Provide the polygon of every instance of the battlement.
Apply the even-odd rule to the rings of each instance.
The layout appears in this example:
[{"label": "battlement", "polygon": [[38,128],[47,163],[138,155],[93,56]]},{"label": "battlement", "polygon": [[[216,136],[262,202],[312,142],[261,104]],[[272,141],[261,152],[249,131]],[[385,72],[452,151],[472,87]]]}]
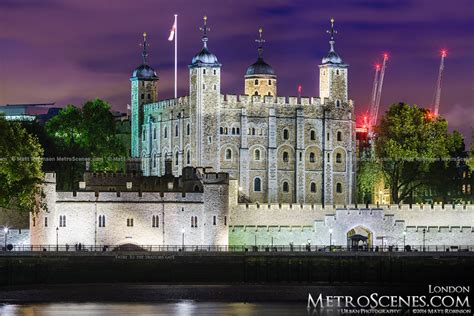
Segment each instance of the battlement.
[{"label": "battlement", "polygon": [[144,111],[145,113],[150,112],[163,110],[169,108],[178,107],[189,104],[189,96],[184,96],[176,98],[160,100],[160,101],[153,103],[145,104],[144,107]]},{"label": "battlement", "polygon": [[229,184],[229,175],[228,173],[218,172],[220,173],[214,172],[207,172],[203,174],[202,175],[202,179],[204,184]]},{"label": "battlement", "polygon": [[274,97],[272,96],[256,96],[242,95],[222,94],[221,97],[221,105],[225,107],[244,107],[253,104],[279,105],[286,106],[300,106],[308,105],[321,106],[321,99],[316,97],[305,97],[287,96],[289,97],[281,96]]}]

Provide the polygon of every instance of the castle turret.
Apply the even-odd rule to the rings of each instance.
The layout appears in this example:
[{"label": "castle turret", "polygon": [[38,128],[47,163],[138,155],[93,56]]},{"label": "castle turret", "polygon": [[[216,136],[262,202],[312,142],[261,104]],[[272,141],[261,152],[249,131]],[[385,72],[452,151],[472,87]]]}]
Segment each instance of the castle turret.
[{"label": "castle turret", "polygon": [[221,66],[215,54],[211,53],[208,47],[208,38],[207,33],[210,29],[207,26],[207,17],[204,17],[204,22],[201,28],[203,48],[193,57],[192,62],[189,66],[190,78],[190,99],[191,109],[194,123],[192,129],[191,135],[193,135],[194,151],[192,154],[192,165],[213,167],[218,171],[220,167],[220,162],[218,153],[220,148],[219,144],[220,108],[220,68]]},{"label": "castle turret", "polygon": [[320,94],[320,98],[323,100],[327,98],[338,107],[348,102],[348,84],[347,86],[348,65],[344,63],[341,57],[336,53],[334,35],[338,33],[334,28],[334,19],[331,19],[331,29],[327,31],[330,35],[330,51],[322,60],[322,64],[319,65],[320,71],[320,84],[319,88]]},{"label": "castle turret", "polygon": [[272,96],[277,96],[277,77],[272,67],[263,60],[263,44],[265,41],[262,36],[263,30],[261,27],[259,30],[259,38],[255,41],[259,44],[258,47],[258,58],[256,62],[248,67],[246,72],[245,79],[245,94],[249,95]]},{"label": "castle turret", "polygon": [[142,57],[142,64],[133,71],[130,79],[131,83],[131,133],[132,137],[131,152],[131,157],[141,157],[141,145],[143,117],[143,105],[149,103],[157,102],[157,83],[159,79],[155,71],[147,62],[148,53],[147,49],[149,45],[147,41],[147,34],[143,33],[143,43],[139,45],[143,46]]}]

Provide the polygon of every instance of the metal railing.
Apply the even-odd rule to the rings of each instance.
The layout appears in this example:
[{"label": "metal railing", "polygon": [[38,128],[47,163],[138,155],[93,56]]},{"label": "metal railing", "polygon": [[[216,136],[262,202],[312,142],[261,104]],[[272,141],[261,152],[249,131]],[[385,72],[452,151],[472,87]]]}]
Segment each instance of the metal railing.
[{"label": "metal railing", "polygon": [[80,244],[74,245],[66,245],[8,245],[6,249],[2,247],[2,253],[9,252],[70,252],[74,253],[79,252],[135,252],[139,251],[152,252],[372,252],[372,253],[385,252],[470,252],[474,251],[474,246],[470,245],[414,245],[408,245],[404,248],[399,246],[389,246],[355,247],[336,245],[237,245],[228,246],[210,245],[136,245],[132,244],[120,245],[84,245]]}]

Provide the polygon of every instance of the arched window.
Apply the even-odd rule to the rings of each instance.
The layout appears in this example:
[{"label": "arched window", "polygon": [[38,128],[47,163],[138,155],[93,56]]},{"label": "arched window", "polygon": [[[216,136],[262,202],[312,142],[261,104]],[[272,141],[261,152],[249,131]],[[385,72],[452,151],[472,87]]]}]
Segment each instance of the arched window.
[{"label": "arched window", "polygon": [[186,157],[186,162],[188,165],[191,164],[190,150],[187,150]]},{"label": "arched window", "polygon": [[199,192],[200,190],[199,186],[197,185],[195,185],[193,190],[195,191],[193,192]]},{"label": "arched window", "polygon": [[336,153],[336,163],[342,163],[342,157],[341,153]]},{"label": "arched window", "polygon": [[287,163],[288,161],[289,163],[289,156],[288,152],[284,151],[283,153],[283,157],[281,158],[283,158],[283,162]]},{"label": "arched window", "polygon": [[229,147],[227,150],[226,148],[225,155],[225,159],[228,160],[232,160],[232,151]]},{"label": "arched window", "polygon": [[177,137],[179,134],[179,128],[177,123],[175,126],[175,136]]},{"label": "arched window", "polygon": [[157,215],[153,215],[152,218],[152,227],[159,227],[159,216]]},{"label": "arched window", "polygon": [[336,100],[336,107],[340,107],[340,100]]},{"label": "arched window", "polygon": [[316,140],[316,134],[314,130],[311,130],[310,135],[310,139],[312,140]]},{"label": "arched window", "polygon": [[194,216],[194,227],[198,227],[198,220],[197,216]]},{"label": "arched window", "polygon": [[260,84],[259,83],[258,79],[255,79],[254,84],[256,85]]},{"label": "arched window", "polygon": [[337,183],[336,186],[336,192],[338,193],[342,193],[342,185],[341,183]]},{"label": "arched window", "polygon": [[252,135],[255,135],[256,134],[255,130],[256,132],[255,128],[250,129],[252,130]]},{"label": "arched window", "polygon": [[99,220],[98,223],[99,227],[105,227],[105,215],[99,215],[98,220]]},{"label": "arched window", "polygon": [[178,151],[176,151],[175,154],[175,165],[178,165],[179,160],[178,162],[179,158],[178,160],[179,157],[178,156]]},{"label": "arched window", "polygon": [[255,149],[254,154],[254,160],[259,161],[260,159],[261,154],[259,149]]},{"label": "arched window", "polygon": [[164,130],[164,138],[168,138],[167,137],[168,132],[167,134],[167,128],[165,125]]},{"label": "arched window", "polygon": [[284,181],[283,184],[283,192],[289,192],[289,185],[287,181]]},{"label": "arched window", "polygon": [[240,128],[238,127],[237,126],[236,131],[237,135],[240,135]]},{"label": "arched window", "polygon": [[156,168],[157,164],[157,155],[154,155],[153,158],[153,168]]},{"label": "arched window", "polygon": [[309,156],[310,163],[314,163],[316,162],[315,153],[313,152],[311,152]]},{"label": "arched window", "polygon": [[269,93],[266,95],[271,96],[271,92],[267,92]]},{"label": "arched window", "polygon": [[216,216],[213,216],[213,225],[216,225],[216,220],[217,220]]},{"label": "arched window", "polygon": [[236,132],[235,127],[232,127],[232,131],[231,129],[232,135],[235,135]]},{"label": "arched window", "polygon": [[269,78],[268,83],[268,85],[272,85],[272,82]]},{"label": "arched window", "polygon": [[190,133],[190,125],[188,122],[187,126],[186,130],[187,128],[187,134],[189,137]]},{"label": "arched window", "polygon": [[156,128],[153,128],[153,139],[156,139],[157,135],[156,130]]},{"label": "arched window", "polygon": [[220,133],[221,135],[225,132],[224,131],[223,127],[220,127]]},{"label": "arched window", "polygon": [[288,129],[285,128],[283,131],[283,138],[284,140],[288,140],[289,138],[289,133]]},{"label": "arched window", "polygon": [[194,226],[194,216],[191,216],[191,228],[195,227]]},{"label": "arched window", "polygon": [[47,227],[48,227],[48,219],[49,218],[45,217],[44,222],[44,226]]},{"label": "arched window", "polygon": [[256,96],[258,96],[258,91],[255,91],[254,94]]},{"label": "arched window", "polygon": [[316,191],[316,183],[312,182],[311,181],[310,187],[310,191],[313,193],[317,192]]},{"label": "arched window", "polygon": [[261,192],[261,179],[257,177],[255,178],[254,179],[254,187],[253,191],[256,192]]},{"label": "arched window", "polygon": [[339,131],[337,133],[337,141],[342,141],[342,133],[343,132]]},{"label": "arched window", "polygon": [[226,126],[224,129],[224,134],[228,134],[228,130]]},{"label": "arched window", "polygon": [[339,70],[336,70],[336,75],[339,75]]},{"label": "arched window", "polygon": [[145,130],[146,129],[142,130],[142,141],[145,141],[146,137]]}]

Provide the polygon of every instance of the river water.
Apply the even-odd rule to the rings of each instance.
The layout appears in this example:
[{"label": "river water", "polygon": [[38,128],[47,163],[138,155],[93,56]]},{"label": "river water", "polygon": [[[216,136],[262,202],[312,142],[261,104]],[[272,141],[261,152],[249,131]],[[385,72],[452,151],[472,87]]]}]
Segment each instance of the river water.
[{"label": "river water", "polygon": [[19,315],[32,316],[71,316],[82,315],[95,316],[144,315],[177,315],[181,316],[194,315],[218,316],[234,315],[238,316],[257,315],[312,315],[312,313],[307,311],[305,303],[235,303],[213,302],[182,301],[170,303],[61,303],[57,303],[13,304],[8,304],[0,305],[0,316],[15,316]]}]

